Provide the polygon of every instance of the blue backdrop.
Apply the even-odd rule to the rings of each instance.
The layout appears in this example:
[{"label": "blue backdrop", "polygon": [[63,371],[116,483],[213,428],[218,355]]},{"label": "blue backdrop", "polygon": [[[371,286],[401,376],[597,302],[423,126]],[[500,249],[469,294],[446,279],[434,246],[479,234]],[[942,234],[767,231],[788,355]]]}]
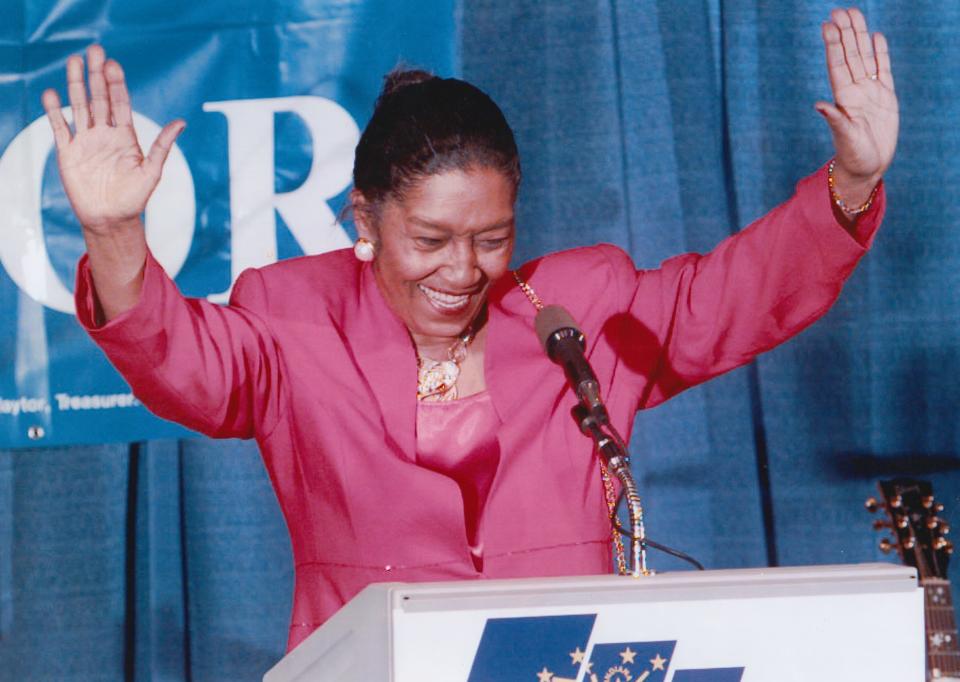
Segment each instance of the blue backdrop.
[{"label": "blue backdrop", "polygon": [[[515,127],[525,169],[519,207],[518,261],[550,250],[608,240],[630,250],[639,266],[652,267],[673,253],[704,250],[788,196],[798,178],[816,170],[830,156],[829,136],[812,103],[828,95],[818,28],[831,6],[826,1],[99,3],[14,3],[17,20],[0,28],[0,149],[38,116],[41,88],[59,83],[64,58],[96,39],[127,63],[136,107],[158,122],[175,115],[187,117],[188,135],[181,142],[197,187],[196,233],[179,283],[189,293],[208,295],[229,283],[228,133],[222,115],[202,112],[202,102],[315,94],[339,103],[361,127],[373,102],[381,74],[400,59],[463,76],[490,91]],[[757,361],[639,416],[632,449],[648,512],[650,536],[690,552],[710,567],[837,563],[881,559],[862,500],[873,492],[875,479],[904,473],[932,478],[949,518],[959,496],[956,340],[960,301],[955,294],[960,237],[957,232],[956,64],[960,56],[960,7],[875,1],[862,5],[873,28],[885,31],[891,47],[902,113],[900,150],[887,179],[889,210],[876,244],[825,320]],[[256,680],[282,653],[293,579],[286,532],[254,446],[248,443],[169,438],[139,443],[0,450],[0,679]],[[0,314],[8,319],[45,321],[47,337],[78,351],[76,368],[101,373],[101,361],[82,355],[89,345],[65,314],[35,309],[9,281],[0,281]],[[307,172],[310,146],[297,118],[278,113],[276,191],[292,190]],[[103,443],[132,428],[125,417],[99,424],[87,409],[73,425],[78,442]],[[11,376],[0,397],[20,396],[32,374],[1,369]],[[39,358],[0,335],[0,359]],[[77,247],[65,242],[57,267],[68,282]],[[45,421],[45,439],[60,444],[64,415]],[[278,256],[299,248],[282,225],[278,228]],[[8,443],[23,446],[28,422],[4,431]],[[55,222],[56,183],[50,179],[44,205]],[[213,265],[210,283],[190,263]],[[654,568],[667,570],[674,562],[653,556]]]}]

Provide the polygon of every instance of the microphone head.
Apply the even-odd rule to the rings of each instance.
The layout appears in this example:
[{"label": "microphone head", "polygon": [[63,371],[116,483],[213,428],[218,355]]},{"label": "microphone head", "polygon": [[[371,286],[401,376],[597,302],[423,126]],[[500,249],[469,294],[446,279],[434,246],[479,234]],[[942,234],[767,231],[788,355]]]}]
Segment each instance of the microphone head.
[{"label": "microphone head", "polygon": [[584,343],[584,337],[572,317],[561,305],[548,305],[538,312],[535,318],[535,329],[539,340],[548,356],[553,357],[553,347],[559,336],[574,337],[583,349]]}]

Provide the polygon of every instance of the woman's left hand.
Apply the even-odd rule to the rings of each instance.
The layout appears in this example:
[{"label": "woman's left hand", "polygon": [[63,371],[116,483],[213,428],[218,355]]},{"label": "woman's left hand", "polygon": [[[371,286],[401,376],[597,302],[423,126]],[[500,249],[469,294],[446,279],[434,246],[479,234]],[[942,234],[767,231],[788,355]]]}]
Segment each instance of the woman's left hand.
[{"label": "woman's left hand", "polygon": [[869,34],[864,16],[858,9],[836,9],[831,12],[830,21],[822,24],[822,35],[826,51],[826,60],[834,103],[820,101],[814,106],[827,120],[833,136],[836,163],[834,171],[835,190],[850,207],[857,207],[868,199],[872,190],[892,162],[898,135],[899,115],[886,38],[880,33]]}]

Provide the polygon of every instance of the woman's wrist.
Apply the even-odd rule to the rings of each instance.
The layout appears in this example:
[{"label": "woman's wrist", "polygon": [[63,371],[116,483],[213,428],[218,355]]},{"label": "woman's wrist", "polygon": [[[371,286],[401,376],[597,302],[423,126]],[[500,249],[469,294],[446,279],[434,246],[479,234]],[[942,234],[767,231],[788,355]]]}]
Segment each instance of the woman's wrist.
[{"label": "woman's wrist", "polygon": [[859,176],[851,174],[833,159],[828,166],[828,186],[833,204],[847,216],[853,218],[867,211],[875,198],[882,175]]},{"label": "woman's wrist", "polygon": [[139,300],[147,251],[144,229],[140,218],[112,224],[107,229],[83,229],[91,275],[103,315],[103,322],[108,321],[133,307]]},{"label": "woman's wrist", "polygon": [[139,231],[142,232],[144,228],[140,215],[127,218],[114,219],[93,223],[87,223],[81,220],[82,232],[86,241],[89,243],[91,239],[106,241],[112,241],[118,239],[125,239]]}]

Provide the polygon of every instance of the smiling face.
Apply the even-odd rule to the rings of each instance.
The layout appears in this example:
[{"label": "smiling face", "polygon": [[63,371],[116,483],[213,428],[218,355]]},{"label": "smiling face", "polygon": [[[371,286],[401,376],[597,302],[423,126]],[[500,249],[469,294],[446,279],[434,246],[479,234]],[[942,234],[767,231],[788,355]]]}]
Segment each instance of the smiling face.
[{"label": "smiling face", "polygon": [[375,213],[367,208],[362,197],[354,194],[358,233],[376,243],[375,274],[381,291],[391,308],[405,323],[418,347],[431,357],[449,346],[466,328],[485,304],[489,285],[507,272],[514,244],[514,183],[501,172],[486,167],[444,172],[424,177],[407,190],[402,199],[387,198]]}]

